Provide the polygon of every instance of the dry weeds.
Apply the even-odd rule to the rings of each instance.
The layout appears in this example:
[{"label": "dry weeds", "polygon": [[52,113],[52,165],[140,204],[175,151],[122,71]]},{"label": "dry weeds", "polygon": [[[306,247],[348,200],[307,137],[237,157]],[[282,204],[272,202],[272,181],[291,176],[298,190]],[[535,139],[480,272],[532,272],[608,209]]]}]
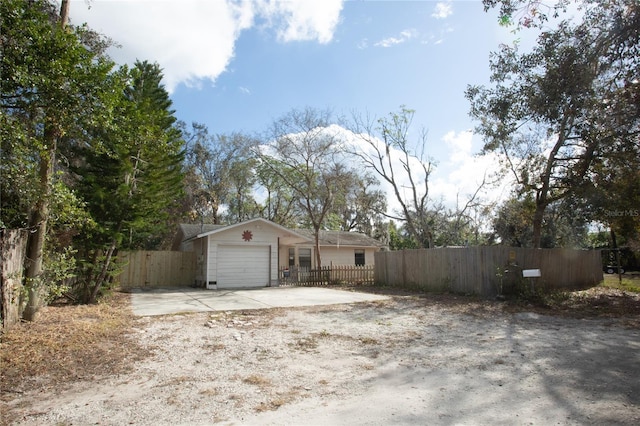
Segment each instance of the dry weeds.
[{"label": "dry weeds", "polygon": [[130,307],[128,294],[116,293],[95,305],[53,305],[42,309],[36,322],[19,324],[3,334],[0,339],[0,400],[10,394],[21,393],[28,389],[44,389],[63,386],[78,380],[127,372],[132,363],[146,355],[130,335],[133,319]]}]

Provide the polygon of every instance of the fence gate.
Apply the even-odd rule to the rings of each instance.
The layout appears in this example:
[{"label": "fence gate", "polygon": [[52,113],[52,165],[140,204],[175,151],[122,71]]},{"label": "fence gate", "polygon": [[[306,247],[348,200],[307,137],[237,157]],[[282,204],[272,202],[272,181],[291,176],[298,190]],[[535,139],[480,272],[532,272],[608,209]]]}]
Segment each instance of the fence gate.
[{"label": "fence gate", "polygon": [[118,261],[122,268],[122,272],[117,278],[121,287],[126,289],[135,288],[151,288],[184,287],[193,286],[195,282],[196,266],[196,254],[192,252],[166,251],[134,251],[118,253]]}]

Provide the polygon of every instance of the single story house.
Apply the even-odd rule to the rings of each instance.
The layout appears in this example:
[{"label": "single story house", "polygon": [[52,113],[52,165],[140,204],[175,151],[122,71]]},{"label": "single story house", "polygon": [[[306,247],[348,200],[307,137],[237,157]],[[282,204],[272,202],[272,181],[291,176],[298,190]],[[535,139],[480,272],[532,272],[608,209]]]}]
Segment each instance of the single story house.
[{"label": "single story house", "polygon": [[[277,285],[280,271],[292,266],[311,269],[315,267],[315,244],[313,232],[308,230],[290,229],[262,218],[258,218],[232,225],[203,225],[181,224],[174,240],[172,249],[176,250],[196,252],[197,258],[196,285],[212,289],[225,288],[261,287]],[[385,249],[385,245],[361,233],[334,231],[320,231],[320,253],[323,266],[334,265],[373,265],[375,252]]]}]

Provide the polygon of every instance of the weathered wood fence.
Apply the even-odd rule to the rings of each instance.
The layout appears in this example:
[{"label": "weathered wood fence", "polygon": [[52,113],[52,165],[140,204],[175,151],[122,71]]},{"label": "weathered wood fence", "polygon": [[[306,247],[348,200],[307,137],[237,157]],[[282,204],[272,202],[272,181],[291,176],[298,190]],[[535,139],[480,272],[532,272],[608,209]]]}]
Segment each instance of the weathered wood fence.
[{"label": "weathered wood fence", "polygon": [[[529,285],[540,286],[547,290],[559,290],[587,288],[599,284],[603,279],[602,265],[600,252],[596,250],[539,249],[516,248],[501,246],[428,249],[381,252],[375,253],[375,280],[377,284],[435,292],[447,291],[484,296],[509,293],[518,285]],[[542,275],[538,278],[523,278],[522,270],[539,269]]]},{"label": "weathered wood fence", "polygon": [[[603,279],[601,256],[598,250],[534,249],[492,246],[480,247],[407,250],[375,253],[375,265],[360,266],[334,265],[312,270],[298,267],[283,268],[279,270],[279,285],[317,286],[343,283],[364,284],[374,283],[431,292],[447,291],[484,296],[491,296],[501,293],[508,294],[518,285],[532,285],[549,290],[559,290],[587,288],[599,284]],[[116,278],[122,288],[157,288],[195,285],[196,257],[194,252],[160,251],[121,252],[118,257],[123,272]],[[542,275],[538,278],[523,278],[522,271],[527,269],[539,269]]]},{"label": "weathered wood fence", "polygon": [[141,288],[185,287],[194,285],[196,272],[196,254],[192,252],[168,251],[135,251],[131,252],[119,252],[118,257],[118,262],[123,271],[115,278],[122,289]]},{"label": "weathered wood fence", "polygon": [[23,229],[14,230],[0,229],[0,319],[1,327],[7,329],[19,322],[21,313],[20,310],[20,297],[23,286],[23,274],[28,236],[28,231]]},{"label": "weathered wood fence", "polygon": [[352,284],[373,284],[374,280],[374,267],[370,265],[357,266],[353,265],[332,265],[322,267],[318,269],[312,269],[295,266],[284,268],[280,268],[279,275],[279,284],[284,286],[288,285],[295,286],[317,286],[341,284],[345,283]]}]

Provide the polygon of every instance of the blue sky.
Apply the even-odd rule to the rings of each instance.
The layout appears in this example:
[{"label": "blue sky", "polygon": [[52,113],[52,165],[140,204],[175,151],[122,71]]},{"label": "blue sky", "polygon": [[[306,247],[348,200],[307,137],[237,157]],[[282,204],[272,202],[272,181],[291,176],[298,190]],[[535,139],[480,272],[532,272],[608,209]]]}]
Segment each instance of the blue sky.
[{"label": "blue sky", "polygon": [[279,42],[273,32],[253,28],[243,32],[237,40],[235,54],[228,67],[213,83],[205,82],[199,87],[177,86],[172,96],[179,116],[207,123],[213,131],[261,131],[275,118],[293,108],[305,107],[330,108],[337,114],[347,114],[353,109],[383,115],[405,105],[417,111],[416,122],[430,129],[434,138],[442,137],[446,132],[465,130],[471,126],[467,116],[468,106],[463,95],[467,83],[481,83],[487,80],[489,50],[495,45],[496,21],[482,12],[482,5],[477,2],[458,2],[451,5],[452,16],[441,19],[431,17],[437,3],[431,2],[349,2],[345,4],[332,41],[324,44],[312,41]]},{"label": "blue sky", "polygon": [[317,40],[281,42],[273,31],[253,27],[242,32],[235,45],[235,53],[226,70],[213,81],[203,81],[196,88],[178,84],[172,95],[178,116],[187,121],[194,120],[208,124],[211,130],[220,132],[264,130],[272,120],[292,109],[308,106],[331,109],[337,114],[348,114],[353,110],[381,115],[396,111],[402,104],[416,110],[416,125],[428,128],[435,143],[448,132],[469,130],[473,125],[468,118],[468,104],[463,94],[467,84],[486,82],[488,77],[488,58],[490,50],[497,47],[499,29],[495,17],[484,13],[480,1],[445,2],[451,11],[449,16],[438,18],[432,17],[438,3],[429,1],[368,1],[370,2],[345,2],[332,41],[320,44]]},{"label": "blue sky", "polygon": [[[165,84],[171,95],[178,118],[188,123],[195,121],[207,125],[211,133],[247,132],[252,134],[266,130],[271,122],[294,108],[329,108],[337,115],[348,115],[354,111],[380,116],[397,111],[402,104],[416,111],[414,125],[416,136],[422,127],[429,131],[427,151],[439,164],[432,179],[433,194],[444,198],[451,206],[456,194],[471,194],[486,170],[496,167],[495,157],[475,158],[483,143],[471,130],[475,125],[468,116],[469,105],[463,94],[467,84],[488,84],[490,52],[514,38],[509,30],[499,27],[496,12],[485,13],[480,0],[458,1],[378,1],[296,0],[285,2],[255,0],[235,2],[220,0],[77,0],[70,3],[72,24],[87,22],[90,27],[108,36],[122,46],[109,52],[118,63],[132,63],[138,59],[158,62],[165,72]],[[504,187],[487,193],[487,200],[504,195]]]}]

